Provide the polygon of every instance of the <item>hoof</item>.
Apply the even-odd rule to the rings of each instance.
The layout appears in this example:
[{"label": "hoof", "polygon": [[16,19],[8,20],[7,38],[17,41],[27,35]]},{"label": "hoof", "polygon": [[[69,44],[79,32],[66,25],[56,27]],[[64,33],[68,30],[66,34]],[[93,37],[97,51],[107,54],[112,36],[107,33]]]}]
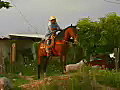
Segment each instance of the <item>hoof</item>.
[{"label": "hoof", "polygon": [[39,79],[40,79],[39,75],[38,78]]},{"label": "hoof", "polygon": [[62,70],[62,74],[66,74],[66,73],[65,69],[63,72]]}]

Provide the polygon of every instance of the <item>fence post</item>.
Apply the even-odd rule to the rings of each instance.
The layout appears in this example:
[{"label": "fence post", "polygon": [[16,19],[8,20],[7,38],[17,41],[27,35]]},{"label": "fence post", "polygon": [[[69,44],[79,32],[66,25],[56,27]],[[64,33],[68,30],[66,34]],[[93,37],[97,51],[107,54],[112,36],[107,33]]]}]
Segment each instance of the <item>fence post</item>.
[{"label": "fence post", "polygon": [[4,52],[3,48],[0,48],[0,73],[5,73],[5,68],[4,59],[3,50]]},{"label": "fence post", "polygon": [[115,60],[115,65],[116,73],[118,71],[119,65],[118,67],[119,57],[119,48],[114,48]]}]

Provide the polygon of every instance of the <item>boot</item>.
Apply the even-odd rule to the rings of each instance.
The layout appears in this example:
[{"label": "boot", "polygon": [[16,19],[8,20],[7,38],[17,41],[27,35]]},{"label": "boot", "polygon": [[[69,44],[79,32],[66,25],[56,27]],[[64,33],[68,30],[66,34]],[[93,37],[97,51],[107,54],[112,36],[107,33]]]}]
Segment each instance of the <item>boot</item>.
[{"label": "boot", "polygon": [[47,56],[53,56],[52,49],[53,48],[48,47],[50,48],[46,48]]}]

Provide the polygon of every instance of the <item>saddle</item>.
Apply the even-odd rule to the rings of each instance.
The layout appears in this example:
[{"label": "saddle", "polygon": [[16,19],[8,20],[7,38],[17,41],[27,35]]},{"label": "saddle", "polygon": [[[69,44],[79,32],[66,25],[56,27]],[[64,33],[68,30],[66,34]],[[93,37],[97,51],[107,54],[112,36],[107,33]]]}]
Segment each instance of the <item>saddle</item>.
[{"label": "saddle", "polygon": [[[54,31],[50,33],[50,36],[47,40],[50,42],[46,44],[49,45],[53,42],[52,41],[58,40],[61,39],[58,37],[62,37],[63,39],[63,35],[61,36],[60,34],[64,31],[62,30],[56,30],[58,31]],[[58,39],[58,38],[59,38],[59,39]]]},{"label": "saddle", "polygon": [[46,51],[49,57],[49,55],[52,55],[52,48],[54,48],[56,39],[57,39],[58,36],[59,38],[59,34],[60,34],[62,30],[60,30],[52,32],[50,36],[46,41]]}]

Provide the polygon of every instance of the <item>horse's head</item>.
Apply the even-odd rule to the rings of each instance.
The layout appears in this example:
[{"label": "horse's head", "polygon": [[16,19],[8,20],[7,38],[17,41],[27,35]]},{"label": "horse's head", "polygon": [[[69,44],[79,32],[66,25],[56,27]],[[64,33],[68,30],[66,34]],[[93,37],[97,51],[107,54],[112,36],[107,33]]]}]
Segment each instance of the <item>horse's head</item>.
[{"label": "horse's head", "polygon": [[72,26],[72,23],[71,26],[70,26],[65,29],[64,40],[66,41],[70,41],[70,38],[73,38],[75,44],[76,43],[78,42],[77,39],[78,39],[77,36],[78,38],[77,31],[78,31],[76,27],[77,26]]}]

